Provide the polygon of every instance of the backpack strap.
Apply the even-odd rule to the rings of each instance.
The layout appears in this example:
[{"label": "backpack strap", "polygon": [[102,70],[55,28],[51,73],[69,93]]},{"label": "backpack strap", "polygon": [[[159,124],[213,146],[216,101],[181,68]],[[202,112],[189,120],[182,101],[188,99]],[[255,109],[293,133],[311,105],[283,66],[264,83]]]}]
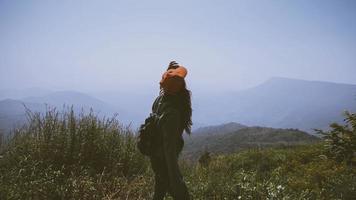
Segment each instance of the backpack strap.
[{"label": "backpack strap", "polygon": [[159,113],[160,108],[162,100],[163,94],[160,93],[160,94],[155,100],[152,107],[152,112],[150,114],[150,118],[151,116],[154,120],[157,125],[159,121],[160,120],[161,116]]}]

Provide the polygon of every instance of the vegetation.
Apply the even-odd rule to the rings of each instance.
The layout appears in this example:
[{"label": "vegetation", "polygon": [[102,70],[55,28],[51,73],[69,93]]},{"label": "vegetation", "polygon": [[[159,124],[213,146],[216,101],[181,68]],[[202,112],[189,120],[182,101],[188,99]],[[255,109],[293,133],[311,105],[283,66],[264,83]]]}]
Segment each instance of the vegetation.
[{"label": "vegetation", "polygon": [[220,155],[213,158],[208,167],[204,167],[196,166],[187,174],[190,188],[193,192],[195,199],[353,199],[356,194],[356,169],[348,167],[347,165],[338,163],[320,156],[323,153],[321,144],[313,145],[288,148],[277,148],[260,150],[258,149],[252,149],[240,153],[222,156]]},{"label": "vegetation", "polygon": [[[262,127],[248,127],[237,124],[236,129],[232,129],[230,124],[225,124],[227,125],[201,129],[197,135],[193,133],[191,137],[185,137],[185,146],[183,153],[184,158],[193,160],[197,160],[201,154],[204,154],[204,151],[208,151],[214,154],[227,154],[253,148],[287,147],[292,146],[310,144],[320,142],[320,138],[317,137],[296,129],[286,129]],[[216,128],[221,128],[220,131]]]},{"label": "vegetation", "polygon": [[331,124],[330,126],[332,130],[328,132],[324,132],[320,130],[316,130],[325,137],[325,144],[328,156],[340,162],[346,161],[350,165],[355,165],[356,151],[356,113],[345,112],[345,121],[347,122],[344,126],[336,123]]},{"label": "vegetation", "polygon": [[[27,126],[14,131],[12,139],[1,148],[0,157],[0,199],[151,199],[153,188],[153,175],[150,169],[148,159],[137,152],[134,132],[127,127],[123,127],[115,118],[107,119],[100,119],[91,112],[77,115],[71,109],[63,113],[53,109],[42,115],[35,113],[29,113],[29,122]],[[206,151],[201,163],[192,163],[182,160],[180,164],[186,181],[193,199],[343,199],[353,199],[356,195],[356,168],[346,160],[341,160],[329,153],[334,151],[329,147],[333,142],[328,141],[307,145],[278,147],[261,149],[256,148],[226,155],[211,155]],[[341,154],[348,155],[348,151],[342,151]],[[348,123],[353,124],[353,120]]]},{"label": "vegetation", "polygon": [[134,133],[128,128],[124,128],[115,118],[107,119],[100,119],[91,112],[87,114],[83,113],[76,115],[72,109],[62,113],[50,108],[44,115],[28,112],[29,122],[27,126],[15,131],[12,140],[2,149],[0,164],[0,199],[124,199],[128,197],[132,199],[139,199],[147,196],[147,191],[151,191],[150,184],[146,182],[151,180],[148,175],[143,176],[148,168],[148,162],[136,150]]}]

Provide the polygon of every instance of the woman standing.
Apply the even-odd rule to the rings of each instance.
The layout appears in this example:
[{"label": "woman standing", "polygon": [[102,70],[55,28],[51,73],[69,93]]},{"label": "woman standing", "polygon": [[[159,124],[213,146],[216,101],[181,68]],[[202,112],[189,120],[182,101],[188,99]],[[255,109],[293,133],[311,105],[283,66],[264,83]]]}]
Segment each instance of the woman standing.
[{"label": "woman standing", "polygon": [[187,74],[187,69],[173,61],[169,65],[167,71],[164,73],[160,82],[160,95],[155,100],[151,109],[159,116],[158,125],[159,134],[161,139],[150,158],[152,168],[155,175],[155,183],[154,200],[159,200],[163,199],[167,192],[176,200],[183,200],[190,199],[188,191],[178,166],[178,157],[183,147],[184,143],[182,135],[184,130],[189,134],[191,133],[191,127],[192,123],[191,118],[192,113],[191,102],[191,92],[186,88],[186,84],[184,79]]}]

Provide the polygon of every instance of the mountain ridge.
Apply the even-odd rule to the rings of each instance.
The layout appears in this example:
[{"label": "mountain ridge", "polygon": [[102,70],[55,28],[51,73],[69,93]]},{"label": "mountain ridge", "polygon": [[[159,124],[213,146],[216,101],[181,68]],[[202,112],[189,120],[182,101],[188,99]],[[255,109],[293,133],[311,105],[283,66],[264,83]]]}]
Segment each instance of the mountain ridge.
[{"label": "mountain ridge", "polygon": [[[328,129],[328,125],[333,122],[337,122],[342,123],[343,118],[342,114],[343,110],[356,111],[356,85],[344,83],[336,83],[324,81],[305,80],[281,77],[272,77],[263,83],[251,88],[239,91],[235,91],[204,94],[198,91],[193,91],[192,105],[193,105],[193,125],[192,130],[196,130],[200,127],[215,124],[221,124],[229,122],[238,122],[245,125],[252,126],[259,126],[281,128],[297,128],[312,133],[314,128],[323,129]],[[43,103],[46,98],[54,102],[54,106],[61,108],[65,104],[70,105],[77,104],[77,107],[84,107],[88,108],[92,107],[96,110],[106,110],[102,114],[110,115],[114,113],[119,113],[120,120],[126,123],[132,122],[136,125],[141,124],[150,111],[151,104],[155,97],[154,93],[145,95],[138,92],[132,93],[118,93],[112,92],[104,98],[105,95],[99,96],[88,95],[85,93],[68,90],[56,91],[52,91],[45,89],[38,88],[27,91],[22,90],[14,91],[12,96],[8,90],[9,97],[4,93],[0,97],[7,98],[14,96],[21,96],[20,100],[38,103]],[[57,96],[66,92],[83,95],[83,99],[75,98],[64,100]],[[94,98],[95,106],[88,105]],[[58,97],[48,98],[54,94]],[[32,91],[34,95],[29,95]]]},{"label": "mountain ridge", "polygon": [[217,133],[218,131],[221,135],[223,133],[227,133],[241,129],[246,127],[248,127],[239,123],[234,122],[230,122],[228,123],[223,123],[225,124],[207,126],[198,128],[193,131],[192,136],[195,136],[203,134],[204,135],[213,135]]},{"label": "mountain ridge", "polygon": [[[76,113],[85,112],[90,112],[91,110],[96,114],[103,117],[105,116],[108,117],[112,116],[120,110],[108,104],[101,100],[91,96],[84,93],[73,91],[58,91],[52,93],[41,96],[35,96],[27,97],[20,99],[15,99],[7,98],[0,101],[0,129],[2,129],[6,132],[15,127],[17,127],[26,122],[26,110],[27,108],[34,112],[43,112],[49,107],[55,107],[58,109],[66,109],[72,107]],[[121,116],[125,114],[121,111],[119,117],[123,119],[120,121],[126,122],[124,117]]]},{"label": "mountain ridge", "polygon": [[185,145],[182,153],[184,158],[195,160],[205,152],[209,152],[215,154],[223,154],[234,153],[243,150],[253,148],[260,148],[284,146],[292,146],[310,144],[320,141],[320,138],[317,137],[297,129],[286,129],[266,127],[256,126],[245,127],[239,128],[233,131],[227,132],[222,129],[223,132],[209,133],[210,129],[203,129],[207,131],[194,136],[194,131],[191,136],[185,136]]}]

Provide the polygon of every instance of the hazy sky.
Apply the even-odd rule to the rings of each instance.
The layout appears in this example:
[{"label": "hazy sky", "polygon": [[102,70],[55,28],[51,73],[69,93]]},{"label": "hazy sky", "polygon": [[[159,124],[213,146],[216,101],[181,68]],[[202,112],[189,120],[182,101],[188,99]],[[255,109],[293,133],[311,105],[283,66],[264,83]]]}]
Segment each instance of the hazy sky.
[{"label": "hazy sky", "polygon": [[120,88],[137,89],[158,87],[158,82],[169,61],[176,60],[189,69],[187,80],[192,90],[220,89],[225,90],[246,88],[260,83],[273,76],[278,76],[311,80],[321,80],[356,84],[356,0],[296,0],[196,1],[167,1],[137,1],[131,0],[121,1],[23,1],[0,0],[0,89],[11,88],[43,87],[51,89],[70,89],[82,91],[115,90]]}]

